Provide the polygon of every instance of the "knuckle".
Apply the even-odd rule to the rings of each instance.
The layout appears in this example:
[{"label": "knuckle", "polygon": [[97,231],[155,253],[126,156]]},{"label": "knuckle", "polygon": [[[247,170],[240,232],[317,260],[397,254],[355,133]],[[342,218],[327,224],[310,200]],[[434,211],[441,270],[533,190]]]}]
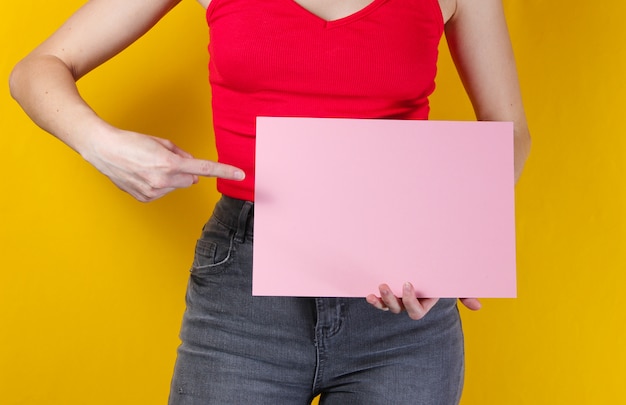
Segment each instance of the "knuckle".
[{"label": "knuckle", "polygon": [[146,190],[138,190],[137,192],[133,192],[132,195],[134,198],[140,202],[145,203],[152,201],[152,198],[144,191]]},{"label": "knuckle", "polygon": [[148,196],[156,190],[163,188],[165,185],[163,181],[157,178],[155,178],[147,181],[145,189],[145,192]]},{"label": "knuckle", "polygon": [[138,201],[143,203],[148,202],[148,198],[141,193],[139,192],[135,192],[131,190],[132,191],[128,191],[129,194]]},{"label": "knuckle", "polygon": [[155,187],[155,180],[153,179],[146,179],[146,182],[140,186],[139,191],[140,195],[145,199],[149,201],[155,198],[158,187]]},{"label": "knuckle", "polygon": [[171,140],[167,139],[161,139],[160,141],[165,147],[170,148],[174,147],[174,143]]},{"label": "knuckle", "polygon": [[155,199],[159,196],[156,190],[152,189],[146,195],[146,196],[150,201]]},{"label": "knuckle", "polygon": [[200,166],[200,170],[203,174],[208,175],[212,175],[215,170],[215,166],[213,162],[207,161],[202,161],[201,165]]},{"label": "knuckle", "polygon": [[172,154],[166,156],[161,165],[161,169],[166,173],[171,173],[177,170],[179,165],[179,159],[176,155]]},{"label": "knuckle", "polygon": [[145,181],[146,185],[146,193],[152,193],[160,189],[168,187],[169,184],[168,179],[166,176],[159,174],[151,174],[146,177]]}]

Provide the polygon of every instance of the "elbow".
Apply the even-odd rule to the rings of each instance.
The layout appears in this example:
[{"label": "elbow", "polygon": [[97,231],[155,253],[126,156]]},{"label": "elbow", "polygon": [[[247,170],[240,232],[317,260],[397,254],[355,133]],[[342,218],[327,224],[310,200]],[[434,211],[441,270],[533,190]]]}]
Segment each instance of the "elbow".
[{"label": "elbow", "polygon": [[18,63],[11,71],[9,75],[8,81],[10,94],[12,98],[17,100],[17,93],[18,89],[17,80],[17,76],[19,75],[20,63]]},{"label": "elbow", "polygon": [[10,94],[12,98],[19,102],[20,96],[24,74],[24,60],[22,60],[16,64],[11,71],[9,75],[9,88]]}]

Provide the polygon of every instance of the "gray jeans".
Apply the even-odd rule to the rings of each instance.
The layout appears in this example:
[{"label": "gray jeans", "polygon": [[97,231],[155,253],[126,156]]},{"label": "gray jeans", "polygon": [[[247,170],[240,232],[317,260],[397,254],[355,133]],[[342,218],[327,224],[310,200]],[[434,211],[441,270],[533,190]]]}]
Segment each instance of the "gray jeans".
[{"label": "gray jeans", "polygon": [[[464,360],[463,335],[455,299],[441,299],[423,320],[413,321],[405,314],[396,315],[373,308],[362,299],[327,298],[253,297],[251,293],[252,246],[253,238],[253,204],[224,196],[218,203],[197,244],[186,299],[187,306],[180,335],[182,342],[179,348],[169,399],[169,405],[248,404],[289,405],[308,404],[314,396],[321,394],[320,404],[403,404],[450,405],[459,403],[463,382]],[[384,282],[384,269],[381,269],[381,282]]]}]

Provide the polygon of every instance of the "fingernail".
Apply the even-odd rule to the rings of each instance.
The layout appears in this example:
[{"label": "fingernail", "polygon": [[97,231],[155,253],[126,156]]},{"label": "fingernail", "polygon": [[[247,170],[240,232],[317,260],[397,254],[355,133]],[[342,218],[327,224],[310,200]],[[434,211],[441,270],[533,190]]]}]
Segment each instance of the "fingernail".
[{"label": "fingernail", "polygon": [[245,173],[242,171],[236,171],[234,174],[235,179],[238,180],[243,180],[245,177]]},{"label": "fingernail", "polygon": [[408,282],[407,282],[403,285],[403,289],[405,293],[411,293],[412,288],[412,284]]}]

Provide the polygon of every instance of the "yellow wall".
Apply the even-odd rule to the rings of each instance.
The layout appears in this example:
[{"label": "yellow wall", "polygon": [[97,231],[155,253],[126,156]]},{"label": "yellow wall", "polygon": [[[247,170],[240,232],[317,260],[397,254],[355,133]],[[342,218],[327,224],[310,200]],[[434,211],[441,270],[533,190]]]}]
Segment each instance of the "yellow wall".
[{"label": "yellow wall", "polygon": [[[533,153],[517,190],[519,298],[515,300],[487,300],[481,313],[463,313],[467,339],[467,377],[463,405],[518,404],[602,404],[623,402],[622,386],[626,376],[626,317],[621,305],[626,283],[625,203],[624,78],[626,55],[626,32],[619,17],[626,11],[624,2],[504,1],[514,42],[533,140]],[[0,94],[0,133],[2,137],[0,220],[0,399],[2,404],[164,404],[174,359],[188,268],[196,237],[216,198],[211,180],[148,205],[136,202],[119,191],[72,152],[31,124],[4,89]],[[80,82],[82,91],[103,117],[122,127],[169,138],[199,156],[214,158],[205,67],[206,32],[201,8],[188,0],[136,46]],[[4,2],[0,9],[0,78],[7,78],[11,65],[62,22],[82,1],[72,0],[61,2]],[[447,56],[443,55],[433,111],[434,119],[468,119],[473,116]]]}]

